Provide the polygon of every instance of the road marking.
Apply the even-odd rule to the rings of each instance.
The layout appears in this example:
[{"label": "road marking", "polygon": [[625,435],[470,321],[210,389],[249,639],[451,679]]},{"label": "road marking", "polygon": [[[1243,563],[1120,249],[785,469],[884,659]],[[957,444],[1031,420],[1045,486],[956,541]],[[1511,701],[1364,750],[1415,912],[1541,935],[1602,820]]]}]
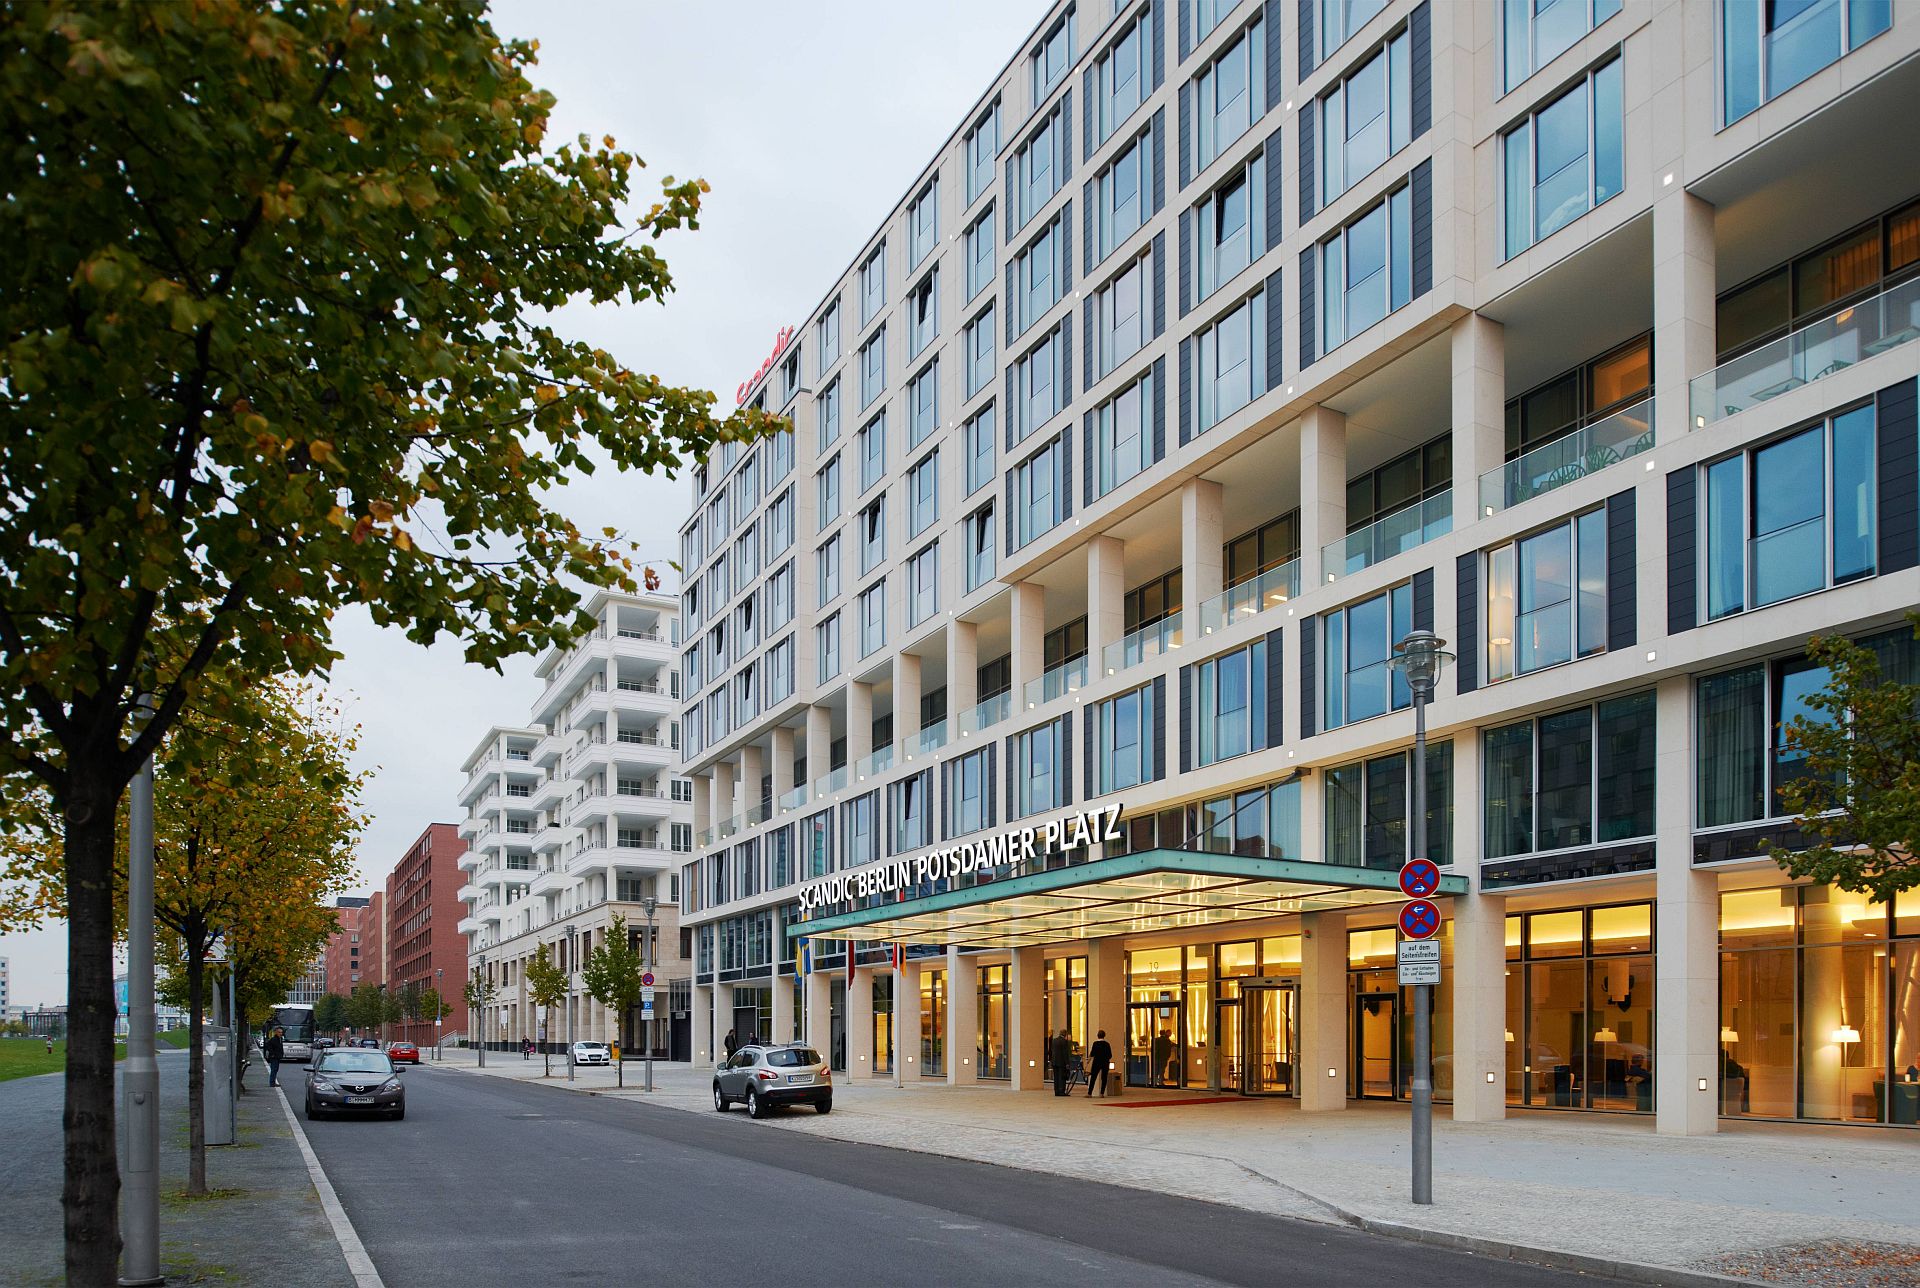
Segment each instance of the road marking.
[{"label": "road marking", "polygon": [[384,1288],[383,1282],[339,1201],[282,1088],[274,1088],[279,1091],[282,1107],[304,1159],[315,1189],[358,1288]]}]

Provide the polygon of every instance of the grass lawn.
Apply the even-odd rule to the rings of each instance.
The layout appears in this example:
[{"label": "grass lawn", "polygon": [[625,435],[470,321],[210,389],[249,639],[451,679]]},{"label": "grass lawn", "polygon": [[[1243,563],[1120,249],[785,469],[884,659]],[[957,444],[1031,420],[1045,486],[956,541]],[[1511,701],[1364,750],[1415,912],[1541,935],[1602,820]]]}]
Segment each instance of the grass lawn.
[{"label": "grass lawn", "polygon": [[[0,1037],[0,1081],[61,1071],[65,1069],[66,1053],[66,1040],[55,1040],[53,1052],[49,1055],[43,1038]],[[124,1058],[126,1050],[124,1043],[116,1043],[115,1060]]]},{"label": "grass lawn", "polygon": [[158,1043],[178,1049],[186,1049],[189,1039],[190,1029],[185,1026],[178,1028],[161,1032],[156,1035]]}]

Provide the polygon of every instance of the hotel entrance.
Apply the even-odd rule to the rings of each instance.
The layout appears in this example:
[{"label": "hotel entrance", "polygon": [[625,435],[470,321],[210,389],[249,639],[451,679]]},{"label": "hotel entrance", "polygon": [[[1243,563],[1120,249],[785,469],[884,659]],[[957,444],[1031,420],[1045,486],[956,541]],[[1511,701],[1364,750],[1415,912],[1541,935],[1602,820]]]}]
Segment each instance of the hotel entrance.
[{"label": "hotel entrance", "polygon": [[1356,995],[1352,1029],[1354,1044],[1354,1094],[1359,1098],[1395,1099],[1401,1094],[1401,1067],[1398,1018],[1399,998],[1397,992],[1370,992]]},{"label": "hotel entrance", "polygon": [[1237,996],[1221,999],[1217,1005],[1216,1029],[1221,1049],[1221,1088],[1247,1095],[1289,1096],[1296,1093],[1296,992],[1292,981],[1276,979],[1242,979]]}]

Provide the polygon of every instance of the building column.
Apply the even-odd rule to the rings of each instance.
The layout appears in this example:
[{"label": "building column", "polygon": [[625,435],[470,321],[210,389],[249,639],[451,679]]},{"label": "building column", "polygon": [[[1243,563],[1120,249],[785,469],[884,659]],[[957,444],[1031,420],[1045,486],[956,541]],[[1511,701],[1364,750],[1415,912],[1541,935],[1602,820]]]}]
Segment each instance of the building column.
[{"label": "building column", "polygon": [[772,792],[777,807],[779,801],[792,792],[795,786],[795,732],[791,727],[783,726],[771,730],[771,760]]},{"label": "building column", "polygon": [[850,770],[873,753],[872,735],[873,724],[872,701],[872,685],[853,681],[846,686],[846,750],[847,764]]},{"label": "building column", "polygon": [[816,704],[808,707],[805,740],[809,783],[824,779],[831,770],[831,741],[832,713],[830,708]]},{"label": "building column", "polygon": [[1089,1047],[1103,1030],[1114,1053],[1108,1076],[1106,1095],[1114,1097],[1123,1093],[1126,1074],[1127,1034],[1125,954],[1120,939],[1114,938],[1090,941],[1088,956],[1088,1025]]},{"label": "building column", "polygon": [[1323,406],[1313,406],[1302,417],[1300,445],[1301,584],[1303,591],[1329,581],[1322,557],[1325,547],[1346,537],[1347,437],[1345,415]]},{"label": "building column", "polygon": [[921,700],[921,659],[917,654],[895,653],[893,669],[893,741],[898,751],[896,761],[909,752],[920,730]]},{"label": "building column", "polygon": [[978,967],[971,958],[964,958],[956,947],[948,946],[946,957],[947,985],[946,1048],[946,1075],[949,1085],[972,1085],[978,1081]]},{"label": "building column", "polygon": [[797,1040],[796,1017],[794,1013],[794,994],[790,977],[781,976],[776,969],[771,982],[772,999],[769,1041],[776,1044],[783,1044]]},{"label": "building column", "polygon": [[819,1051],[826,1052],[831,1061],[831,972],[816,970],[804,976],[804,1019],[805,1041]]},{"label": "building column", "polygon": [[737,816],[743,816],[759,807],[761,796],[762,784],[765,777],[765,757],[763,749],[757,745],[747,745],[740,750],[741,761],[737,791],[739,800]]},{"label": "building column", "polygon": [[1103,535],[1092,538],[1087,545],[1087,629],[1090,678],[1098,678],[1102,673],[1104,650],[1124,637],[1124,600],[1125,594],[1124,543],[1117,538]]},{"label": "building column", "polygon": [[1301,1107],[1303,1111],[1344,1110],[1348,1106],[1349,1064],[1346,914],[1329,911],[1302,915],[1303,936],[1300,987],[1301,1019]]},{"label": "building column", "polygon": [[724,835],[737,815],[735,796],[735,765],[730,761],[722,760],[712,765],[712,825],[716,839]]},{"label": "building column", "polygon": [[1657,442],[1679,442],[1693,425],[1689,380],[1714,368],[1716,355],[1716,255],[1713,206],[1676,184],[1655,190],[1661,193],[1654,204],[1653,236],[1655,437]]},{"label": "building column", "polygon": [[1451,330],[1451,398],[1453,425],[1453,520],[1456,531],[1482,517],[1480,476],[1501,466],[1505,460],[1505,390],[1504,325],[1475,313],[1456,319]]},{"label": "building column", "polygon": [[1221,593],[1224,587],[1223,486],[1217,482],[1196,478],[1183,483],[1181,493],[1182,599],[1188,638],[1196,632],[1199,606]]},{"label": "building column", "polygon": [[1025,702],[1026,687],[1041,677],[1044,671],[1044,638],[1047,630],[1043,587],[1035,582],[1021,581],[1011,584],[1010,610],[1011,620],[1011,678],[1015,712]]},{"label": "building column", "polygon": [[958,717],[972,710],[978,703],[977,623],[956,620],[949,625],[947,649],[947,685],[949,718],[957,721]]},{"label": "building column", "polygon": [[1047,1030],[1044,948],[1031,946],[1011,950],[1009,1020],[1011,1085],[1014,1090],[1035,1090],[1044,1085],[1046,1047],[1050,1036]]},{"label": "building column", "polygon": [[699,774],[692,777],[693,795],[693,826],[696,836],[709,831],[712,826],[712,782],[710,774]]},{"label": "building column", "polygon": [[716,984],[709,989],[709,1017],[711,1048],[710,1059],[715,1065],[726,1058],[724,1037],[732,1026],[733,985],[728,984]]},{"label": "building column", "polygon": [[[1496,1121],[1505,1117],[1509,1057],[1520,1048],[1507,1040],[1505,933],[1505,896],[1481,893],[1479,856],[1482,852],[1481,810],[1469,808],[1455,811],[1451,870],[1468,878],[1472,893],[1452,899],[1453,936],[1452,985],[1453,989],[1454,1117],[1455,1121]],[[1453,734],[1454,801],[1481,801],[1481,757],[1478,730],[1468,729]]]},{"label": "building column", "polygon": [[1714,874],[1697,870],[1692,863],[1691,792],[1695,771],[1690,679],[1683,675],[1662,679],[1657,688],[1656,724],[1660,734],[1656,756],[1655,1048],[1654,1053],[1656,1129],[1663,1134],[1689,1135],[1717,1133],[1719,1116],[1718,1065],[1718,886]]},{"label": "building column", "polygon": [[[865,1079],[873,1077],[876,1057],[873,1020],[874,1014],[872,997],[874,969],[870,967],[857,967],[846,991],[846,1016],[848,1076]],[[852,952],[853,945],[849,942],[848,949]]]},{"label": "building column", "polygon": [[920,982],[918,965],[913,960],[907,960],[894,971],[895,1085],[901,1085],[920,1076],[921,1035]]}]

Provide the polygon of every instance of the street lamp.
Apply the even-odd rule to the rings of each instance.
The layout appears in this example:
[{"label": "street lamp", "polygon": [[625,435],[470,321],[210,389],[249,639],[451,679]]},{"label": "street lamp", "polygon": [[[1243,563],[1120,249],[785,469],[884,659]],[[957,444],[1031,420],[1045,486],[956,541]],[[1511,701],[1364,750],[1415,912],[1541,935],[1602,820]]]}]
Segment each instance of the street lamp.
[{"label": "street lamp", "polygon": [[443,1035],[442,1031],[444,1011],[444,973],[443,968],[435,968],[436,986],[436,1061],[443,1060]]},{"label": "street lamp", "polygon": [[[1431,699],[1439,672],[1453,656],[1444,650],[1444,641],[1431,631],[1414,630],[1396,645],[1389,665],[1405,677],[1412,691],[1415,726],[1413,781],[1413,857],[1425,859],[1427,847],[1426,762],[1426,705]],[[1432,1204],[1432,1091],[1430,985],[1414,985],[1415,1041],[1412,1087],[1412,1201],[1417,1205]]]},{"label": "street lamp", "polygon": [[564,929],[566,941],[566,973],[567,989],[566,998],[567,1038],[567,1076],[570,1083],[576,1081],[574,1053],[574,1013],[573,984],[575,960],[574,925],[569,922]]},{"label": "street lamp", "polygon": [[[641,905],[647,919],[647,955],[646,968],[648,979],[652,978],[656,958],[655,947],[654,920],[658,904],[657,898],[650,894],[643,897]],[[645,1047],[645,1091],[651,1093],[653,1089],[652,1071],[653,1025],[651,1000],[643,1001],[643,1028]],[[644,996],[650,998],[652,986],[648,985]]]}]

